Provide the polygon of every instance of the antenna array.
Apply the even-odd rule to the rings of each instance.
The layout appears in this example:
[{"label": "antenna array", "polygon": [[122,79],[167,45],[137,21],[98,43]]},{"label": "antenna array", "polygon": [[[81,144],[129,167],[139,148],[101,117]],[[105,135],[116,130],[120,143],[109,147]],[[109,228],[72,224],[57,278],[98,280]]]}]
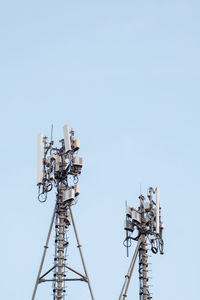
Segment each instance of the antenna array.
[{"label": "antenna array", "polygon": [[[74,138],[74,131],[67,125],[63,126],[64,139],[60,139],[60,147],[54,147],[53,134],[53,127],[51,134],[51,140],[49,143],[47,137],[45,137],[41,134],[38,135],[38,174],[37,178],[38,192],[38,198],[40,202],[45,202],[50,191],[55,188],[57,192],[56,197],[56,203],[49,229],[39,270],[32,297],[32,300],[34,300],[38,286],[42,282],[53,282],[53,300],[60,300],[65,299],[66,293],[66,288],[65,283],[68,281],[85,281],[88,285],[92,300],[94,300],[93,294],[85,264],[81,247],[75,223],[72,212],[72,207],[77,201],[77,197],[80,193],[80,187],[78,183],[78,178],[81,173],[83,163],[82,158],[76,155],[80,147],[80,141]],[[67,230],[72,223],[83,267],[85,274],[83,275],[79,272],[68,266],[66,256],[68,244]],[[55,254],[53,267],[41,275],[53,225],[55,228]],[[67,278],[66,271],[69,270],[80,277],[77,278]],[[53,277],[47,280],[46,275],[53,273]]]}]

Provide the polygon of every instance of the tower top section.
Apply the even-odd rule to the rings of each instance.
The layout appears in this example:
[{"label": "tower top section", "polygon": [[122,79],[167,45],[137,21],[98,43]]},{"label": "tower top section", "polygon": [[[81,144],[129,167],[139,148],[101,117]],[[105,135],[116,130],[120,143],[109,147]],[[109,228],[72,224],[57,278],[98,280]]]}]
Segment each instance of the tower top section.
[{"label": "tower top section", "polygon": [[126,205],[126,217],[124,229],[126,230],[126,238],[123,244],[128,248],[132,239],[137,241],[142,234],[145,235],[149,243],[150,243],[152,252],[156,254],[158,251],[163,255],[163,248],[164,244],[162,236],[164,226],[161,220],[160,194],[160,190],[158,186],[154,189],[151,187],[149,187],[146,198],[141,194],[139,197],[140,205],[137,209]]},{"label": "tower top section", "polygon": [[83,162],[82,157],[76,155],[80,147],[80,140],[75,138],[74,130],[69,127],[69,125],[65,125],[63,128],[63,139],[60,140],[60,147],[55,147],[53,137],[53,127],[52,130],[50,141],[46,135],[45,137],[42,133],[38,134],[38,165],[37,178],[38,194],[38,198],[40,202],[45,202],[47,199],[47,194],[55,187],[63,190],[62,199],[66,199],[63,201],[73,202],[80,193],[80,188],[78,182],[78,178],[81,173]]}]

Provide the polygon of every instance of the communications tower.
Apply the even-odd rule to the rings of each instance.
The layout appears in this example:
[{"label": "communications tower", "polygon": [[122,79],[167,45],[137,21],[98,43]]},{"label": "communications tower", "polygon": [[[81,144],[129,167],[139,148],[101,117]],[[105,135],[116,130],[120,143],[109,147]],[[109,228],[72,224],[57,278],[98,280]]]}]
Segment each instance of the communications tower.
[{"label": "communications tower", "polygon": [[[91,286],[85,263],[72,211],[72,207],[77,201],[77,197],[80,193],[80,187],[78,183],[78,178],[81,173],[82,165],[82,158],[76,154],[80,147],[80,141],[74,138],[74,131],[67,125],[63,126],[64,139],[59,140],[61,146],[57,147],[54,146],[53,135],[53,125],[51,132],[51,138],[49,142],[47,137],[40,134],[38,136],[38,174],[37,178],[38,192],[38,198],[40,202],[46,202],[48,193],[55,189],[56,191],[55,207],[53,213],[41,261],[32,297],[32,300],[35,299],[39,283],[51,282],[53,285],[53,300],[66,300],[66,282],[73,281],[81,281],[87,283],[90,293],[91,299],[94,300],[93,292]],[[69,243],[67,233],[71,223],[74,231],[83,267],[84,274],[82,274],[68,265],[66,256]],[[47,270],[43,271],[43,267],[53,227],[55,228],[55,253],[53,267]],[[68,278],[67,273],[67,269],[77,276],[74,278]]]},{"label": "communications tower", "polygon": [[127,273],[125,279],[119,298],[119,300],[124,300],[127,298],[127,294],[130,282],[136,261],[138,256],[139,266],[139,300],[148,300],[152,299],[152,297],[149,288],[149,280],[148,271],[149,273],[148,264],[148,250],[147,245],[150,245],[151,251],[155,254],[159,252],[164,255],[163,249],[164,245],[162,234],[164,227],[163,223],[161,221],[161,212],[159,194],[159,188],[154,189],[151,187],[149,187],[146,199],[143,195],[139,195],[140,205],[137,209],[133,208],[126,205],[126,216],[125,225],[126,237],[124,241],[124,244],[127,249],[127,257],[129,252],[128,250],[132,243],[132,241],[136,241],[137,245],[134,253]]}]

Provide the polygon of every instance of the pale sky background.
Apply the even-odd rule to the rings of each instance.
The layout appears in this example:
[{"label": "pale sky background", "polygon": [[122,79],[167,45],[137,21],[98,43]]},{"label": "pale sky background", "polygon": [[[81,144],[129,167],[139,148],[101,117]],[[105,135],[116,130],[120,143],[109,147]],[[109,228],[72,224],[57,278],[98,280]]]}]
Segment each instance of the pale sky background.
[{"label": "pale sky background", "polygon": [[[53,192],[45,204],[38,203],[36,181],[37,133],[50,134],[50,124],[54,124],[54,136],[56,141],[62,138],[62,126],[69,123],[82,143],[80,153],[84,160],[83,172],[80,178],[81,194],[74,210],[77,226],[96,300],[117,300],[129,263],[123,243],[125,236],[123,225],[125,214],[125,199],[131,206],[137,206],[141,183],[144,195],[149,186],[160,186],[161,202],[164,225],[165,256],[153,255],[151,259],[153,300],[185,300],[198,298],[199,278],[199,221],[200,199],[199,192],[200,154],[200,93],[199,89],[200,69],[199,49],[200,45],[200,2],[192,0],[170,0],[166,1],[150,0],[139,1],[121,0],[82,1],[52,0],[19,1],[7,0],[0,3],[0,82],[1,192],[1,215],[0,219],[1,237],[0,255],[1,259],[1,298],[7,300],[29,300],[31,297],[55,200]],[[82,283],[70,283],[67,288],[69,300],[90,299],[86,285]],[[70,232],[69,265],[82,271],[72,232]],[[138,299],[138,273],[136,267],[127,299]],[[38,290],[36,300],[52,299],[50,284],[42,284]],[[53,263],[53,248],[50,248],[45,269]]]}]

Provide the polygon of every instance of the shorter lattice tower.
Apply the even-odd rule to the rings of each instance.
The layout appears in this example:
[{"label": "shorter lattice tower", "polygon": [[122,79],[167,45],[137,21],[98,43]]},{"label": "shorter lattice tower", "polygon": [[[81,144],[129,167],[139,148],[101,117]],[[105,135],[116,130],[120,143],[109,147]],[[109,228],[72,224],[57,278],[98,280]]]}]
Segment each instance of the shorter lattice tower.
[{"label": "shorter lattice tower", "polygon": [[[155,255],[159,250],[160,254],[164,254],[163,250],[164,244],[162,234],[164,227],[163,223],[161,221],[161,212],[159,194],[159,188],[154,189],[151,187],[149,187],[146,199],[143,195],[139,195],[140,205],[138,209],[133,208],[126,205],[126,216],[125,225],[126,237],[124,241],[124,244],[127,249],[127,257],[130,251],[128,250],[132,243],[132,241],[136,241],[137,245],[134,253],[127,273],[125,279],[120,295],[119,300],[124,300],[126,299],[129,286],[132,275],[137,258],[139,256],[139,300],[148,300],[152,299],[152,297],[149,288],[149,280],[148,271],[149,273],[148,264],[148,250],[147,245],[151,245],[151,250]],[[154,194],[157,197],[154,201]]]}]

